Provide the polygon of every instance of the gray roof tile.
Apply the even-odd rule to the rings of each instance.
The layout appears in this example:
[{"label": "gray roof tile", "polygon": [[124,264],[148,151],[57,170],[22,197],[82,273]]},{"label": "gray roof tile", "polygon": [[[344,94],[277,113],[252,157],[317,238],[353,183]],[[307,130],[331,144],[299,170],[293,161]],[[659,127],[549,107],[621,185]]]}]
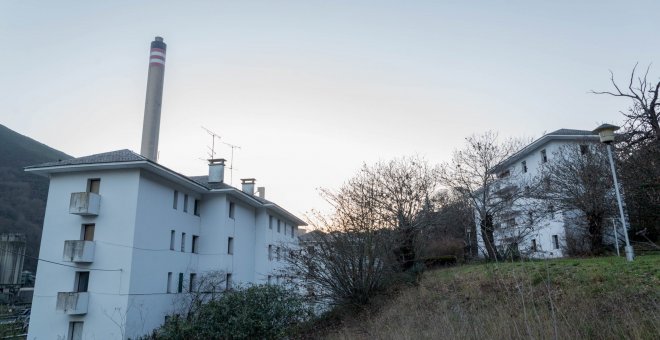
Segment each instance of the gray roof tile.
[{"label": "gray roof tile", "polygon": [[87,156],[65,160],[44,163],[26,167],[26,169],[35,168],[50,167],[74,165],[96,164],[101,163],[129,162],[136,161],[148,161],[148,159],[128,149],[114,151]]}]

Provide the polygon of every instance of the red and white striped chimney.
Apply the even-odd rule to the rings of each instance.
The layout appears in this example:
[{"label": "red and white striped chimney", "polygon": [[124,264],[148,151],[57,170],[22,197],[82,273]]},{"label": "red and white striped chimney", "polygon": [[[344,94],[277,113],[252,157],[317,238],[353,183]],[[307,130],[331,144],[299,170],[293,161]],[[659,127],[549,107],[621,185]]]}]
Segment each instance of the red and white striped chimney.
[{"label": "red and white striped chimney", "polygon": [[159,133],[161,112],[163,88],[166,50],[166,45],[163,41],[163,37],[156,37],[151,43],[151,47],[149,59],[149,65],[147,89],[145,104],[142,138],[141,149],[141,155],[153,161],[157,161]]}]

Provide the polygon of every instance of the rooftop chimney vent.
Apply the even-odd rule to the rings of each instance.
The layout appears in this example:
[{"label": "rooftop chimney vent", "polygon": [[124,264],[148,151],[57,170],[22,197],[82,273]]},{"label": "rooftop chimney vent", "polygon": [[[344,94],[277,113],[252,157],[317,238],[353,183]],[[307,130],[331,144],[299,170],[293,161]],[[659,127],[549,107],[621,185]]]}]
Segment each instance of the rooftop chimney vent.
[{"label": "rooftop chimney vent", "polygon": [[222,183],[224,180],[224,175],[225,159],[209,159],[209,170],[208,183]]},{"label": "rooftop chimney vent", "polygon": [[252,178],[247,178],[245,179],[241,179],[242,187],[242,191],[250,195],[254,195],[254,190],[256,179]]}]

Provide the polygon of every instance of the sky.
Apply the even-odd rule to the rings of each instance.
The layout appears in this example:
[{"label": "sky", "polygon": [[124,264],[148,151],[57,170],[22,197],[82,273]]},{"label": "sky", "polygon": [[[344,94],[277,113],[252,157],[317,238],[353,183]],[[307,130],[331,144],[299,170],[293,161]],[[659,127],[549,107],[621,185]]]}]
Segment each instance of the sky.
[{"label": "sky", "polygon": [[[233,170],[225,174],[238,187],[240,178],[253,177],[266,189],[266,197],[300,216],[314,208],[323,210],[327,207],[317,193],[317,188],[338,188],[364,164],[419,154],[434,165],[447,160],[469,135],[495,129],[503,137],[536,137],[559,128],[592,129],[604,122],[622,124],[620,112],[631,104],[623,99],[591,94],[589,90],[610,90],[609,69],[623,83],[637,61],[644,68],[659,58],[659,1],[359,1],[65,1],[0,0],[0,124],[75,157],[121,149],[140,150],[150,43],[157,34],[168,44],[159,149],[161,164],[187,175],[207,174],[208,147],[213,139],[202,127],[218,133],[221,142],[241,146],[234,151]],[[216,156],[231,159],[231,148],[216,141]],[[660,74],[660,64],[651,69],[652,80]]]}]

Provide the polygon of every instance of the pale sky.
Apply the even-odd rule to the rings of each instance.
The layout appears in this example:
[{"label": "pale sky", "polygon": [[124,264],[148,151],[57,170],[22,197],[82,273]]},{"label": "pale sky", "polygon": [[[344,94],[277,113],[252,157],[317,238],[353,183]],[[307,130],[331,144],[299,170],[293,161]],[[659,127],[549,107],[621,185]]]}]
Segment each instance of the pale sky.
[{"label": "pale sky", "polygon": [[[235,153],[234,185],[239,186],[239,178],[256,177],[258,186],[266,186],[267,197],[300,216],[309,209],[324,207],[315,189],[319,187],[337,188],[365,163],[417,154],[436,164],[447,160],[467,135],[492,129],[504,136],[536,136],[561,128],[591,129],[603,122],[622,124],[619,112],[630,104],[624,100],[589,94],[589,90],[610,89],[608,69],[624,82],[635,62],[645,67],[660,56],[658,40],[660,1],[357,1],[25,1],[0,1],[0,124],[76,157],[125,148],[140,152],[150,41],[159,34],[168,45],[160,139],[160,163],[190,176],[207,174],[206,149],[212,139],[200,126],[216,131],[223,141],[241,146]],[[230,159],[230,148],[220,145],[217,156]],[[651,72],[655,80],[660,72],[659,64]]]}]

